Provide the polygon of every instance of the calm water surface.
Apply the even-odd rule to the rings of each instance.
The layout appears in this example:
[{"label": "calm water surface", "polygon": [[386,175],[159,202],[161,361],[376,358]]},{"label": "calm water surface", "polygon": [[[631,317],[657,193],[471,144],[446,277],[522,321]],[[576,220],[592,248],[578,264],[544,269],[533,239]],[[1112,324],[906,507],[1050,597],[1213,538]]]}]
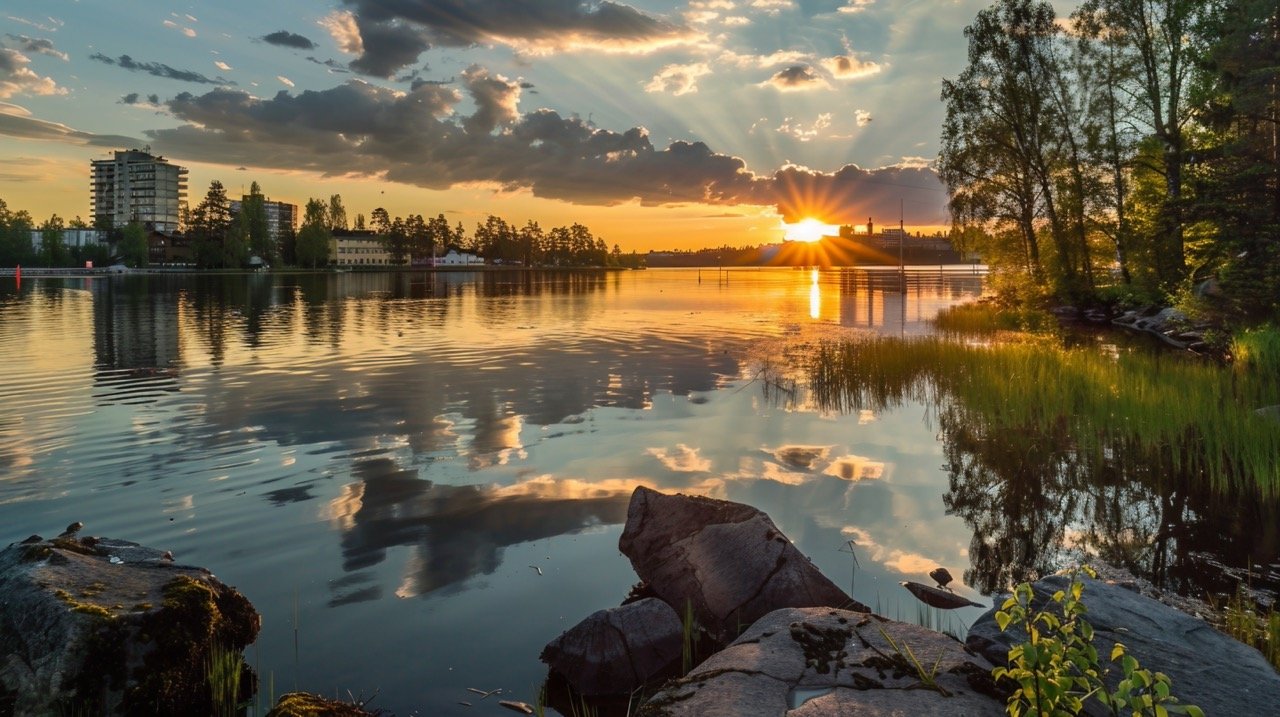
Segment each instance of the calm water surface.
[{"label": "calm water surface", "polygon": [[[378,274],[50,279],[0,282],[0,544],[84,520],[87,533],[125,538],[175,552],[179,562],[203,565],[244,592],[265,617],[259,643],[246,654],[268,688],[379,695],[374,705],[401,714],[476,714],[458,704],[473,686],[532,702],[546,671],[536,658],[545,643],[596,609],[618,604],[636,579],[617,545],[628,496],[637,484],[738,500],[764,509],[825,574],[886,615],[916,620],[918,604],[896,584],[943,565],[981,585],[969,555],[982,521],[999,520],[1000,509],[956,509],[956,492],[929,408],[914,404],[881,414],[839,415],[818,411],[766,381],[815,341],[861,333],[922,334],[938,309],[980,294],[979,276],[920,274],[902,294],[896,284],[853,272],[652,270],[621,273]],[[814,447],[812,463],[796,459],[795,447]],[[950,617],[958,631],[980,611]]]}]

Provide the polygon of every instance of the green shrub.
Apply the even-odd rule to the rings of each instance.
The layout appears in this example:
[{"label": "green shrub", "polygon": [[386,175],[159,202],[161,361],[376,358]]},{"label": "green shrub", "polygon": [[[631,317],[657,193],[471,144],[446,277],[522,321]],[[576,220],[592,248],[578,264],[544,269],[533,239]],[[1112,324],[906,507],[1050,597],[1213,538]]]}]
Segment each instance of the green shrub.
[{"label": "green shrub", "polygon": [[[1005,632],[1011,625],[1024,630],[1027,640],[1012,646],[1008,653],[1008,666],[994,668],[993,678],[1012,680],[1017,686],[1008,699],[1007,712],[1012,717],[1024,715],[1055,717],[1081,714],[1088,699],[1095,698],[1117,716],[1123,712],[1137,716],[1179,714],[1203,717],[1203,711],[1196,706],[1180,704],[1170,693],[1170,680],[1166,675],[1141,668],[1137,659],[1127,654],[1123,644],[1116,643],[1111,650],[1110,661],[1118,664],[1124,675],[1114,690],[1108,688],[1104,680],[1106,669],[1100,665],[1097,651],[1093,644],[1094,630],[1084,616],[1087,610],[1082,600],[1084,586],[1076,572],[1068,589],[1054,594],[1050,604],[1038,610],[1033,608],[1033,589],[1029,583],[1021,583],[995,614],[997,625]],[[1081,570],[1092,577],[1094,572],[1086,567]]]}]

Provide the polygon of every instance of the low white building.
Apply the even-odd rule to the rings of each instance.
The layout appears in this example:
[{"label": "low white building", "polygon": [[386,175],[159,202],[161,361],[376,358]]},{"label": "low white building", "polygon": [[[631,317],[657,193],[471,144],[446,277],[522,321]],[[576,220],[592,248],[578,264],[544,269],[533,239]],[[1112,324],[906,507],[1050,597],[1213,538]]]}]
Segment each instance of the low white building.
[{"label": "low white building", "polygon": [[467,252],[459,252],[455,250],[451,250],[443,256],[432,258],[430,265],[438,267],[457,266],[483,266],[485,262],[483,258]]},{"label": "low white building", "polygon": [[[65,228],[61,230],[63,245],[68,248],[81,248],[108,243],[108,237],[106,232],[91,228]],[[31,240],[33,249],[37,251],[41,250],[43,245],[43,232],[37,229],[31,231]]]}]

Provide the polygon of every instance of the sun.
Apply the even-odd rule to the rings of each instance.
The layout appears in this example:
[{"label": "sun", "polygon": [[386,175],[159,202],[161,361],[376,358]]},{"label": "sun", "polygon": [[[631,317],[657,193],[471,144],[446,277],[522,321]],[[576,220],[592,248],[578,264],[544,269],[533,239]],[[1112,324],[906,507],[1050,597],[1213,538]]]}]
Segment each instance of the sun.
[{"label": "sun", "polygon": [[817,242],[826,236],[838,235],[839,226],[827,224],[813,218],[807,218],[798,222],[789,224],[784,222],[782,226],[785,232],[784,236],[787,241],[806,242],[810,243]]}]

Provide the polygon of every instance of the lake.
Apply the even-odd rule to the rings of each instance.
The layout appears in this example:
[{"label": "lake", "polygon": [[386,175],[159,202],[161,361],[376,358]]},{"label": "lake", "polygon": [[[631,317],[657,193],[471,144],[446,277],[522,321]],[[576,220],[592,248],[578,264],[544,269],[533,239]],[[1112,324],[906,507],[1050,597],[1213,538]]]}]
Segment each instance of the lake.
[{"label": "lake", "polygon": [[[1134,489],[1116,515],[1048,506],[1028,538],[1009,526],[1028,516],[964,493],[930,405],[919,401],[876,413],[821,410],[793,383],[807,350],[822,341],[869,334],[920,336],[939,309],[980,296],[983,277],[966,271],[912,270],[904,288],[894,272],[711,269],[626,272],[531,272],[99,277],[0,281],[0,542],[56,533],[73,520],[86,523],[84,533],[122,538],[173,551],[178,562],[205,566],[246,595],[264,616],[260,641],[245,654],[260,673],[262,691],[378,695],[372,706],[407,714],[476,714],[457,702],[476,699],[469,686],[532,703],[546,672],[537,658],[543,645],[593,611],[618,604],[637,580],[617,546],[629,494],[638,485],[726,498],[762,508],[826,575],[882,614],[962,633],[980,609],[924,614],[898,581],[921,580],[938,564],[980,587],[1022,569],[1061,566],[1091,531],[1124,530],[1159,546],[1139,567],[1176,575],[1198,570],[1196,556],[1236,565],[1253,532],[1221,530],[1222,515],[1160,513],[1161,497]],[[1024,547],[974,559],[993,533]],[[958,585],[958,593],[990,604],[978,591]]]}]

